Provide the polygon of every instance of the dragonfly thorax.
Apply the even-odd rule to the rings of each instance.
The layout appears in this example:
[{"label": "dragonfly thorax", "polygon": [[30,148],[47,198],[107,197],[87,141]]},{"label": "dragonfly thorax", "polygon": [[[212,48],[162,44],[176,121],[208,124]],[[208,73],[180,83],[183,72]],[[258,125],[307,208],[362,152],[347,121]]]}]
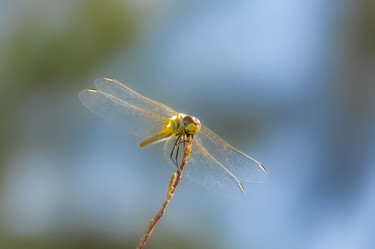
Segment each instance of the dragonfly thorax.
[{"label": "dragonfly thorax", "polygon": [[171,119],[172,123],[173,131],[176,135],[181,134],[193,135],[197,133],[200,129],[201,125],[200,121],[196,118],[192,116],[180,113]]}]

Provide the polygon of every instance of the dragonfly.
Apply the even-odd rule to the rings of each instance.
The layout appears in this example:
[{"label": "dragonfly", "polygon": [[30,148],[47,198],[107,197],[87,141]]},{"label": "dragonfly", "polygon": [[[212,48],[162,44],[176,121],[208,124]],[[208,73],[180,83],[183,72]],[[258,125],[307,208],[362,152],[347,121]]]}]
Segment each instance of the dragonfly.
[{"label": "dragonfly", "polygon": [[155,143],[164,142],[164,154],[166,158],[175,169],[181,161],[184,142],[190,135],[192,139],[192,150],[187,164],[184,170],[183,175],[214,192],[235,199],[240,199],[244,196],[245,190],[241,182],[263,183],[267,175],[266,169],[261,163],[230,145],[200,122],[200,120],[193,116],[177,112],[165,105],[143,96],[116,80],[107,77],[94,80],[96,89],[87,89],[80,92],[78,97],[87,108],[113,125],[119,127],[127,132],[143,138],[138,146],[145,147]]}]

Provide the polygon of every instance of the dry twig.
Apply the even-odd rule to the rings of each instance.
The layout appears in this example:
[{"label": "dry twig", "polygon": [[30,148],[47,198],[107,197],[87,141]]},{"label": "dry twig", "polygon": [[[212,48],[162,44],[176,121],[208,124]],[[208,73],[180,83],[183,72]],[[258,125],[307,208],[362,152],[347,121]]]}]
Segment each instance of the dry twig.
[{"label": "dry twig", "polygon": [[164,214],[167,206],[169,202],[172,197],[177,186],[182,179],[182,173],[184,168],[191,153],[192,147],[192,139],[190,135],[185,143],[182,162],[178,168],[177,173],[173,173],[173,174],[170,180],[166,197],[159,211],[149,223],[149,225],[145,233],[140,240],[140,241],[136,249],[142,249],[147,241],[151,235],[156,224],[159,220]]}]

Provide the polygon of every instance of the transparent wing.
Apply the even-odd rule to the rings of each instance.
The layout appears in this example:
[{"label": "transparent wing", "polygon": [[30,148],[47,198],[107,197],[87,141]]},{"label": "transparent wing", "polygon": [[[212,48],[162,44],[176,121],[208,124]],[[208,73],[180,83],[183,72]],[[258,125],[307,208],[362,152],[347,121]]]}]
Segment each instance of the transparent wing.
[{"label": "transparent wing", "polygon": [[260,183],[264,181],[267,174],[265,168],[261,164],[261,163],[249,156],[241,152],[230,145],[213,132],[203,125],[200,130],[194,137],[205,149],[212,156],[222,165],[235,176],[238,180],[246,182]]},{"label": "transparent wing", "polygon": [[169,118],[177,114],[174,110],[167,106],[158,102],[143,96],[134,91],[120,82],[114,79],[105,77],[107,78],[100,78],[94,81],[95,87],[96,85],[97,90],[104,92],[126,102],[134,107],[138,107],[147,111],[161,115]]},{"label": "transparent wing", "polygon": [[[214,158],[197,140],[193,139],[192,148],[192,152],[184,169],[183,176],[188,178],[197,183],[218,194],[235,199],[242,199],[244,194],[243,188],[238,179]],[[166,158],[170,163],[175,171],[177,166],[171,161],[176,159],[174,154],[172,160],[170,156],[176,140],[176,136],[166,141],[164,148],[164,153]],[[183,151],[183,145],[181,143],[177,160],[180,163],[182,159]]]},{"label": "transparent wing", "polygon": [[95,84],[98,90],[84,90],[79,93],[79,97],[83,104],[96,114],[100,116],[112,124],[119,127],[128,132],[141,137],[147,137],[155,133],[160,131],[164,128],[165,124],[171,116],[175,115],[175,113],[171,108],[145,97],[139,94],[117,81],[109,78],[95,80]]}]

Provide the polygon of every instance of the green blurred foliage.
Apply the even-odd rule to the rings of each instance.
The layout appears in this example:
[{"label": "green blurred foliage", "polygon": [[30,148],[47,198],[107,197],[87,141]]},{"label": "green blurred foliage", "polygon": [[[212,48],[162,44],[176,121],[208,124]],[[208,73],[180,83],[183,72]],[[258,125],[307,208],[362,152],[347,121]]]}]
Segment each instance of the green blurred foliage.
[{"label": "green blurred foliage", "polygon": [[17,23],[13,23],[9,32],[5,32],[0,40],[0,72],[2,84],[0,95],[0,112],[2,119],[0,126],[0,135],[2,143],[0,145],[0,162],[2,162],[7,149],[17,135],[17,130],[11,128],[17,125],[12,122],[12,113],[19,103],[32,92],[42,89],[65,89],[72,86],[79,79],[91,71],[116,51],[131,45],[138,29],[139,23],[134,14],[134,10],[124,2],[113,0],[106,1],[96,0],[81,0],[76,2],[74,7],[65,12],[62,20],[58,23],[44,15],[36,15],[35,12],[31,15],[20,17]]},{"label": "green blurred foliage", "polygon": [[358,43],[357,45],[364,54],[370,54],[373,56],[375,52],[375,1],[371,0],[362,0],[359,6],[359,10],[358,17],[359,15],[358,32]]},{"label": "green blurred foliage", "polygon": [[[22,87],[24,91],[30,87],[34,88],[39,85],[49,84],[51,82],[79,77],[87,73],[121,47],[129,45],[136,32],[138,23],[131,9],[126,6],[119,6],[119,1],[83,0],[78,3],[78,8],[67,14],[65,23],[60,24],[52,23],[40,16],[31,16],[24,18],[8,38],[1,46],[3,50],[9,50],[8,57],[1,59],[5,62],[0,72],[6,80],[7,86],[11,89]],[[64,82],[65,86],[70,82]]]},{"label": "green blurred foliage", "polygon": [[[27,104],[27,98],[40,91],[52,91],[71,90],[75,83],[97,67],[107,58],[113,55],[115,51],[131,46],[139,27],[139,23],[132,8],[126,2],[114,0],[103,1],[99,0],[79,0],[60,13],[43,13],[42,11],[32,12],[28,15],[20,15],[9,24],[9,29],[1,33],[0,46],[0,70],[1,80],[0,103],[0,183],[3,179],[2,170],[9,154],[15,147],[20,146],[17,142],[23,133],[19,128],[28,124],[19,124],[20,120],[16,118],[18,109]],[[109,248],[108,244],[101,246],[97,240],[83,239],[61,243],[61,237],[56,240],[49,238],[34,238],[30,239],[12,236],[5,231],[0,231],[0,248]],[[46,117],[47,126],[54,126],[53,117]],[[111,245],[110,248],[130,248],[135,247],[117,246]],[[60,14],[60,18],[51,18],[51,14]],[[57,96],[51,95],[52,99]]]}]

